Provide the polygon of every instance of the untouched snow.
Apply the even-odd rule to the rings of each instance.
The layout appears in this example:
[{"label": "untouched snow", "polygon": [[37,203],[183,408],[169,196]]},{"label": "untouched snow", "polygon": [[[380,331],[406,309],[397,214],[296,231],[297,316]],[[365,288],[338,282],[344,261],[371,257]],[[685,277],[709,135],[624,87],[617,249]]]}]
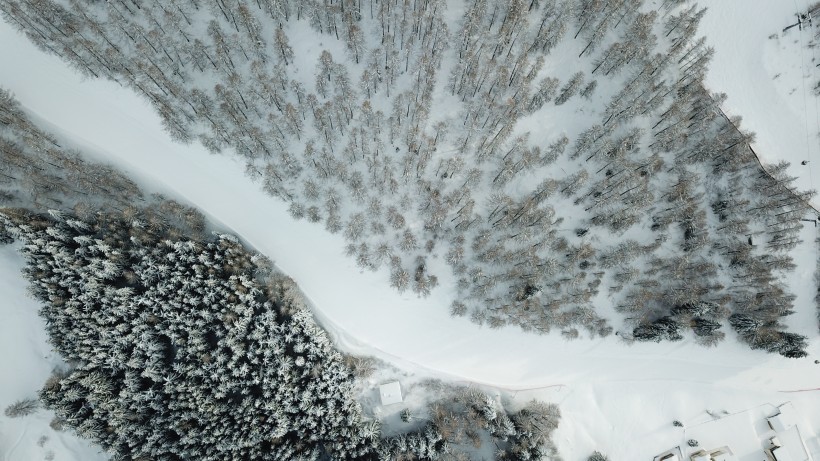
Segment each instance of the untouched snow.
[{"label": "untouched snow", "polygon": [[[9,404],[25,398],[36,398],[37,393],[54,369],[62,364],[60,358],[54,355],[48,344],[43,322],[38,315],[39,303],[27,295],[26,282],[20,274],[24,261],[13,246],[0,244],[0,347],[0,409],[4,410]],[[48,427],[54,413],[40,409],[33,415],[11,419],[0,412],[0,460],[15,461],[45,459],[51,452],[56,461],[87,461],[104,460],[108,458],[87,442],[67,432],[57,432]],[[40,446],[37,442],[44,436],[48,439]]]},{"label": "untouched snow", "polygon": [[[10,89],[28,110],[53,125],[56,132],[85,150],[120,166],[148,189],[165,192],[194,204],[272,259],[301,286],[315,307],[314,311],[340,347],[348,351],[378,356],[410,372],[447,378],[464,383],[481,383],[512,391],[518,403],[536,397],[560,403],[564,416],[555,440],[567,461],[582,460],[597,448],[615,460],[642,460],[685,442],[684,433],[670,424],[673,419],[702,422],[707,410],[735,412],[766,403],[779,404],[791,399],[804,413],[810,427],[820,429],[820,399],[816,391],[781,393],[820,387],[820,349],[814,303],[815,227],[806,226],[792,286],[798,297],[797,314],[788,319],[790,328],[811,338],[808,359],[789,360],[755,351],[735,342],[732,332],[716,350],[696,346],[690,338],[679,343],[625,345],[615,336],[602,340],[565,342],[560,335],[534,336],[512,328],[492,330],[447,315],[452,293],[450,277],[441,277],[442,285],[427,300],[399,294],[388,287],[386,272],[362,273],[344,254],[342,237],[329,235],[321,226],[291,220],[284,206],[266,195],[243,176],[243,165],[229,157],[209,155],[200,145],[181,146],[162,132],[159,119],[141,98],[111,82],[83,80],[56,58],[40,52],[5,23],[0,22],[0,85]],[[745,115],[750,94],[760,96],[763,108],[748,113],[770,117],[790,115],[774,84],[760,76],[770,87],[758,89],[754,84],[736,89],[714,85],[714,89],[730,93],[727,112]],[[747,55],[781,27],[776,16],[753,10],[747,1],[722,1],[706,19],[718,25],[715,15],[732,3],[740,14],[759,15],[772,26],[760,41],[743,41]],[[791,158],[773,148],[782,132],[759,133],[757,148],[766,159]],[[759,48],[754,61],[742,61],[744,71],[763,73]],[[759,24],[739,18],[721,26],[728,30]],[[727,53],[718,48],[714,74],[720,75],[719,63]],[[758,131],[753,114],[743,126]],[[0,453],[10,457],[5,437]],[[789,124],[777,119],[777,126]]]}]

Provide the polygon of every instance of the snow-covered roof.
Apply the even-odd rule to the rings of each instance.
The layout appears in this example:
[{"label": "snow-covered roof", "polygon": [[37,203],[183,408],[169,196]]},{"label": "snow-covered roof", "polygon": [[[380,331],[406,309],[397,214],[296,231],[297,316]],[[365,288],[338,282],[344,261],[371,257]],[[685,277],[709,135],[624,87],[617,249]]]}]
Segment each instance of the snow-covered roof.
[{"label": "snow-covered roof", "polygon": [[774,461],[796,461],[790,454],[788,450],[784,447],[778,447],[771,450],[771,452],[774,457]]},{"label": "snow-covered roof", "polygon": [[731,453],[724,453],[726,452],[715,455],[712,456],[712,461],[737,461],[737,458]]},{"label": "snow-covered roof", "polygon": [[783,432],[794,426],[794,417],[792,404],[788,403],[780,406],[778,409],[778,413],[766,419],[773,430],[778,433]]},{"label": "snow-covered roof", "polygon": [[711,459],[709,455],[705,453],[701,453],[701,454],[694,455],[691,457],[691,461],[711,461]]},{"label": "snow-covered roof", "polygon": [[379,389],[380,393],[381,403],[383,405],[388,405],[402,402],[402,397],[400,383],[397,381],[392,382],[381,385]]},{"label": "snow-covered roof", "polygon": [[801,435],[798,426],[795,425],[783,432],[779,432],[776,437],[770,439],[772,443],[775,447],[771,449],[771,453],[776,461],[807,461],[811,459]]}]

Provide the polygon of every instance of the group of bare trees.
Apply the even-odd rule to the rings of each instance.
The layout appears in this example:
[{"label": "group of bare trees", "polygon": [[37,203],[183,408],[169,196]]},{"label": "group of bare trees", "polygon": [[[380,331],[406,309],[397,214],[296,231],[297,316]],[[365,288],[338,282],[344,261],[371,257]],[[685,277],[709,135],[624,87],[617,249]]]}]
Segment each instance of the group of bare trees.
[{"label": "group of bare trees", "polygon": [[[714,325],[736,311],[759,317],[765,330],[782,331],[778,319],[790,312],[790,299],[780,279],[792,266],[786,252],[795,246],[806,195],[796,192],[778,166],[766,172],[747,149],[752,136],[718,114],[721,98],[704,90],[702,80],[714,51],[695,35],[705,9],[670,0],[655,8],[639,0],[561,0],[497,2],[470,0],[459,18],[451,17],[452,6],[440,0],[349,0],[290,2],[207,0],[78,2],[73,0],[0,0],[0,10],[38,45],[63,57],[88,76],[114,79],[144,94],[158,109],[170,133],[182,141],[199,140],[214,151],[231,148],[247,161],[247,174],[271,194],[288,202],[292,216],[318,223],[347,239],[346,251],[365,270],[388,269],[393,287],[426,295],[440,282],[430,258],[442,257],[452,269],[459,295],[451,311],[497,328],[509,323],[544,333],[558,327],[571,339],[582,325],[593,335],[612,331],[593,304],[612,301],[638,331],[635,338],[679,337],[670,327],[689,327],[709,345],[723,337]],[[551,114],[573,114],[592,112],[591,122],[555,123]],[[547,120],[559,127],[545,135],[524,130],[532,120]],[[687,307],[706,303],[719,306],[702,315],[684,315]],[[568,55],[576,61],[570,70],[552,66]],[[613,300],[596,300],[605,286]],[[639,242],[626,239],[638,230],[645,230]],[[304,41],[308,26],[317,39]]]},{"label": "group of bare trees", "polygon": [[80,204],[87,207],[105,202],[114,203],[121,208],[143,199],[141,192],[132,181],[108,166],[86,160],[77,152],[62,146],[54,136],[42,130],[30,120],[18,103],[6,90],[0,88],[0,204],[5,205],[68,208]]},{"label": "group of bare trees", "polygon": [[460,461],[485,457],[491,452],[494,460],[503,461],[537,459],[551,461],[561,459],[553,442],[552,435],[560,420],[560,410],[556,405],[532,401],[516,412],[508,411],[498,398],[476,388],[457,388],[433,381],[423,383],[424,387],[437,397],[424,410],[424,414],[406,409],[401,414],[403,422],[427,421],[414,432],[388,438],[383,445],[381,459],[422,460],[452,459]]},{"label": "group of bare trees", "polygon": [[[783,174],[787,163],[764,168],[749,147],[753,136],[740,130],[738,123],[723,116],[719,106],[724,96],[710,94],[703,88],[700,78],[689,77],[694,62],[712,54],[698,41],[681,50],[677,63],[682,74],[671,99],[658,109],[659,116],[652,129],[654,155],[666,153],[668,172],[673,175],[652,210],[652,229],[662,235],[664,244],[648,261],[649,267],[617,306],[635,323],[634,338],[640,340],[682,339],[678,330],[691,329],[703,344],[712,345],[726,336],[720,329],[725,319],[750,346],[791,357],[805,357],[805,338],[787,332],[780,320],[791,313],[794,296],[788,293],[782,277],[795,267],[788,252],[799,243],[800,219],[810,211],[809,200],[814,191],[799,192],[792,185],[793,179]],[[678,244],[676,251],[668,251],[668,244]],[[666,26],[670,34],[677,32],[675,26]],[[685,16],[693,13],[690,9],[679,14]],[[702,77],[703,71],[697,70],[694,75]],[[669,22],[680,21],[674,15]]]}]

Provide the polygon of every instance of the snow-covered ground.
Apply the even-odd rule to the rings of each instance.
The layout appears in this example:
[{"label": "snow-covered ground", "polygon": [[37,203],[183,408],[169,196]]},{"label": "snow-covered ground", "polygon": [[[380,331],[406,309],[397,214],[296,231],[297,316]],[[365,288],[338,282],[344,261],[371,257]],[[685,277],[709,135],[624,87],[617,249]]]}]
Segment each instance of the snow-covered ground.
[{"label": "snow-covered ground", "polygon": [[[450,318],[447,312],[453,291],[450,279],[442,277],[442,286],[427,300],[397,293],[388,287],[386,272],[362,273],[343,253],[342,237],[330,235],[320,226],[291,220],[282,204],[265,195],[260,188],[243,177],[243,166],[228,156],[212,156],[200,145],[183,146],[172,143],[151,108],[135,94],[110,82],[84,81],[55,57],[45,55],[5,24],[0,22],[0,85],[10,89],[25,107],[78,146],[123,168],[147,187],[191,202],[274,260],[281,269],[295,279],[313,303],[317,315],[341,348],[357,353],[375,355],[409,372],[484,384],[506,389],[520,402],[536,397],[559,402],[565,416],[555,439],[567,461],[582,460],[595,448],[609,454],[612,460],[642,460],[684,441],[684,433],[671,425],[672,420],[701,421],[706,411],[731,413],[767,403],[776,405],[791,399],[804,414],[808,426],[820,430],[820,391],[785,393],[781,392],[820,388],[820,347],[813,298],[816,287],[813,277],[816,262],[815,229],[807,226],[803,234],[805,243],[796,251],[798,267],[791,285],[797,297],[797,314],[787,320],[792,330],[810,337],[809,358],[793,360],[753,351],[735,342],[732,334],[716,349],[699,348],[690,338],[680,343],[623,345],[619,339],[564,341],[559,335],[533,336],[512,328],[498,330],[480,329],[464,319]],[[713,42],[718,51],[710,86],[730,94],[727,112],[747,115],[746,128],[760,132],[756,146],[765,159],[792,158],[793,151],[771,148],[784,143],[796,144],[794,133],[781,139],[781,131],[762,132],[756,121],[766,128],[765,117],[795,116],[770,78],[758,76],[768,71],[760,59],[766,55],[767,36],[782,29],[776,15],[748,10],[780,2],[722,1],[707,18],[707,33],[721,25],[728,30],[752,28],[761,21],[773,23],[758,42],[752,33],[728,52],[720,47],[733,42]],[[714,81],[729,55],[745,54],[757,61],[744,61],[725,71],[728,77]],[[731,3],[739,14],[759,15],[764,19],[714,17]],[[760,88],[737,76],[741,69],[769,85]],[[742,106],[759,97],[762,109]],[[10,459],[19,459],[3,444],[1,452]],[[46,378],[31,371],[30,384]],[[785,128],[789,125],[776,118],[771,124]],[[725,31],[717,40],[729,40]]]},{"label": "snow-covered ground", "polygon": [[[730,116],[739,115],[743,117],[742,127],[758,134],[753,147],[765,162],[774,163],[782,159],[792,163],[790,174],[799,178],[795,183],[803,190],[820,188],[820,99],[814,95],[814,88],[820,80],[820,49],[810,45],[820,24],[815,18],[814,27],[783,29],[797,22],[796,12],[805,13],[813,2],[809,0],[722,0],[708,3],[708,9],[700,28],[715,52],[706,81],[711,91],[725,92],[729,96],[723,108]],[[814,197],[815,208],[820,204],[820,197]],[[800,164],[805,160],[809,161],[807,165]]]},{"label": "snow-covered ground", "polygon": [[[48,343],[43,321],[38,315],[39,303],[27,295],[26,283],[21,274],[24,262],[14,246],[0,245],[0,323],[0,409],[4,409],[13,402],[27,398],[36,398],[38,391],[54,369],[62,364],[61,359],[52,353]],[[69,433],[55,431],[48,426],[54,413],[40,409],[33,415],[10,419],[0,412],[0,457],[3,461],[46,460],[51,452],[55,461],[90,461],[107,459],[97,448]]]}]

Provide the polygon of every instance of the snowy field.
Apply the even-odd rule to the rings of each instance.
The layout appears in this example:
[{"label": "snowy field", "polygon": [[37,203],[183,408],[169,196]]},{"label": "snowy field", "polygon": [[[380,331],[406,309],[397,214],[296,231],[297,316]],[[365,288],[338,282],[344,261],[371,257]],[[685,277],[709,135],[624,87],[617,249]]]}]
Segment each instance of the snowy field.
[{"label": "snowy field", "polygon": [[[58,135],[128,171],[149,190],[160,191],[191,203],[273,259],[283,271],[294,278],[313,303],[317,315],[342,349],[362,354],[375,355],[412,374],[446,378],[463,383],[479,383],[500,388],[520,402],[536,397],[558,402],[565,417],[555,439],[566,461],[582,460],[596,448],[616,460],[645,460],[673,446],[684,444],[686,436],[671,420],[695,424],[711,414],[733,413],[765,404],[777,405],[791,400],[802,413],[808,430],[820,431],[820,390],[820,365],[813,363],[820,355],[815,303],[816,228],[807,226],[802,235],[805,244],[795,250],[797,268],[791,286],[797,297],[797,313],[787,320],[792,331],[810,337],[809,358],[792,360],[751,350],[737,343],[731,334],[716,350],[697,347],[691,337],[679,343],[625,345],[617,338],[566,342],[558,335],[543,337],[523,334],[517,329],[490,330],[447,315],[453,290],[451,280],[442,276],[441,285],[427,300],[397,293],[388,287],[387,272],[363,273],[342,252],[343,240],[312,224],[292,221],[284,206],[269,197],[243,176],[243,166],[226,156],[211,156],[200,145],[177,146],[162,132],[159,119],[142,99],[111,82],[84,81],[55,57],[39,52],[8,25],[0,23],[0,85],[9,89],[32,114],[51,124]],[[799,37],[796,28],[778,39],[770,39],[794,18],[790,2],[725,0],[712,6],[703,26],[717,52],[708,81],[715,91],[728,92],[727,113],[744,115],[744,127],[759,133],[755,147],[765,161],[791,160],[794,172],[820,170],[820,142],[808,122],[816,123],[818,113],[812,97],[790,94],[786,77],[814,71],[814,64],[794,68],[794,59],[803,49],[791,43]],[[26,336],[2,349],[35,354],[20,371],[11,371],[16,364],[2,362],[1,404],[34,393],[52,367],[37,318],[32,314],[15,332],[32,331],[37,341],[29,348]],[[40,416],[22,420],[1,420],[0,454],[9,460],[38,459],[45,452],[35,444],[49,420]],[[22,263],[6,247],[3,251],[2,313],[22,294],[22,279],[14,274]],[[59,450],[52,436],[57,459],[93,459],[70,441],[59,439],[66,448]],[[800,161],[811,154],[817,160],[801,168]],[[16,301],[33,312],[32,300]],[[776,80],[771,73],[783,72]]]}]

